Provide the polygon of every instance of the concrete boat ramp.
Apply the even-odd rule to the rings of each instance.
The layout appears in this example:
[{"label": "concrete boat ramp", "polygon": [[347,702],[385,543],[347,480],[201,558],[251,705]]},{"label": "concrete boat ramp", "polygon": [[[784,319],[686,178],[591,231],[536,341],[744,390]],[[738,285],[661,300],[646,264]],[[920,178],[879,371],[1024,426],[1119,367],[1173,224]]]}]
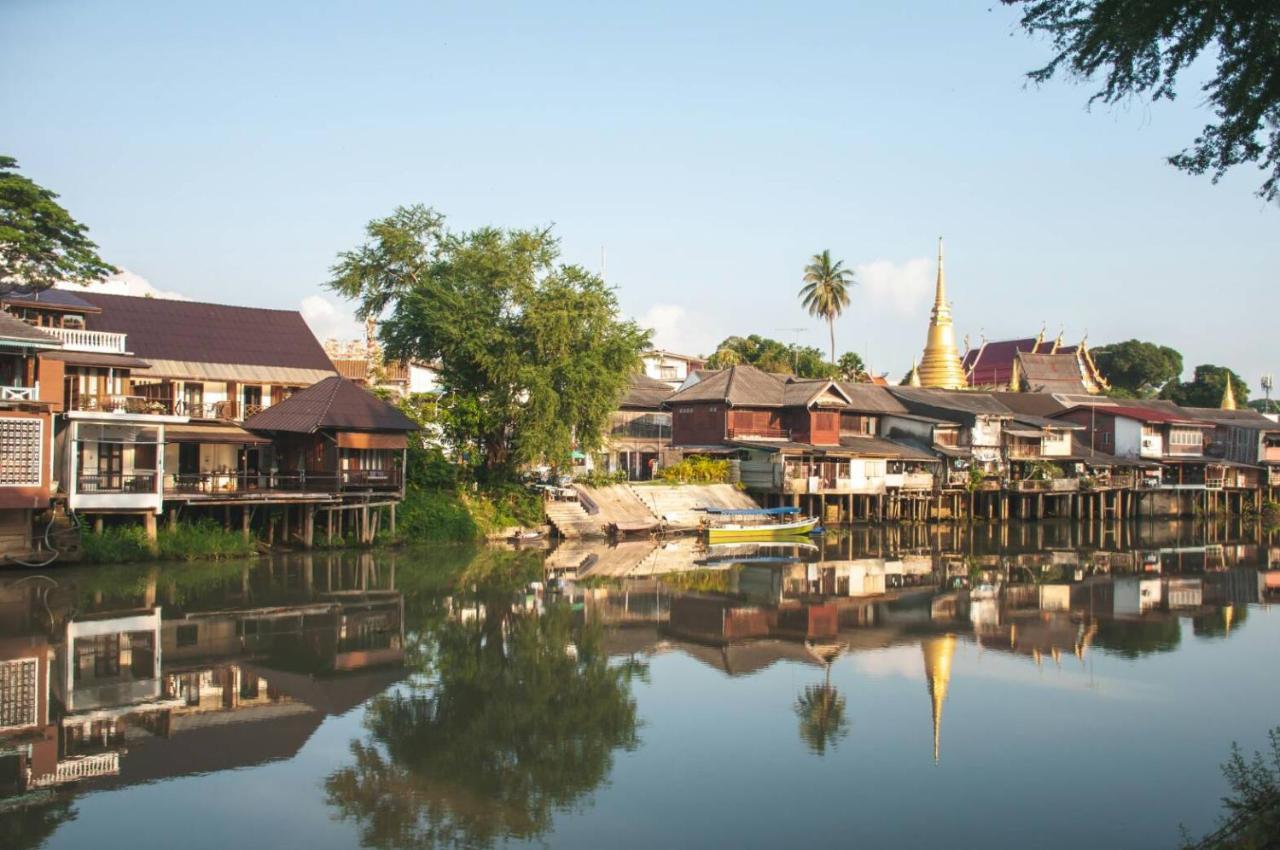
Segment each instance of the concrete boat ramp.
[{"label": "concrete boat ramp", "polygon": [[577,500],[547,502],[547,517],[557,534],[565,539],[602,538],[613,536],[641,535],[662,532],[691,532],[696,530],[705,516],[700,508],[757,508],[757,504],[750,496],[728,484],[682,485],[643,483],[630,483],[598,487],[574,485]]}]

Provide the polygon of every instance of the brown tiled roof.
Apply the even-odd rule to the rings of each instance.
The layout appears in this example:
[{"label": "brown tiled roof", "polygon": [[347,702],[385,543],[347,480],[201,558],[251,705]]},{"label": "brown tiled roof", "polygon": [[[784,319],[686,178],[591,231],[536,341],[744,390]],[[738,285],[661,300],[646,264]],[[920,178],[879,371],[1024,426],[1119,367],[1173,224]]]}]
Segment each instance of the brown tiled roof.
[{"label": "brown tiled roof", "polygon": [[707,375],[697,383],[672,395],[667,402],[674,403],[721,401],[733,405],[760,407],[783,407],[784,379],[745,364],[740,364]]},{"label": "brown tiled roof", "polygon": [[668,383],[650,377],[641,371],[632,375],[629,385],[620,403],[621,408],[634,408],[657,410],[667,398],[673,395],[674,391]]},{"label": "brown tiled roof", "polygon": [[1184,410],[1200,419],[1216,423],[1260,430],[1280,431],[1280,424],[1270,419],[1253,409],[1226,410],[1218,408],[1208,408],[1188,407]]},{"label": "brown tiled roof", "polygon": [[912,412],[943,416],[951,414],[963,414],[967,416],[977,414],[1000,415],[1009,416],[1012,412],[990,393],[978,391],[956,391],[928,388],[897,386],[888,390]]},{"label": "brown tiled roof", "polygon": [[850,409],[858,412],[875,413],[907,413],[907,408],[883,386],[868,383],[840,382],[839,386],[850,400]]},{"label": "brown tiled roof", "polygon": [[271,406],[245,421],[244,428],[253,431],[312,433],[319,430],[364,431],[417,431],[419,426],[398,410],[352,382],[338,376],[332,376],[295,393],[280,403]]},{"label": "brown tiled roof", "polygon": [[143,359],[214,363],[229,363],[333,371],[333,365],[298,311],[221,305],[187,301],[104,294],[87,291],[80,296],[101,309],[102,313],[85,317],[87,329],[128,334],[128,349]]},{"label": "brown tiled roof", "polygon": [[1051,394],[1039,392],[993,392],[992,396],[1016,413],[1045,417],[1050,417],[1071,405],[1061,403],[1058,398]]},{"label": "brown tiled roof", "polygon": [[1078,356],[1074,354],[1036,354],[1025,352],[1018,352],[1017,357],[1022,377],[1029,389],[1034,392],[1055,393],[1079,393],[1088,392]]},{"label": "brown tiled roof", "polygon": [[63,343],[58,339],[19,319],[0,310],[0,339],[7,341],[30,344],[40,347],[60,347]]}]

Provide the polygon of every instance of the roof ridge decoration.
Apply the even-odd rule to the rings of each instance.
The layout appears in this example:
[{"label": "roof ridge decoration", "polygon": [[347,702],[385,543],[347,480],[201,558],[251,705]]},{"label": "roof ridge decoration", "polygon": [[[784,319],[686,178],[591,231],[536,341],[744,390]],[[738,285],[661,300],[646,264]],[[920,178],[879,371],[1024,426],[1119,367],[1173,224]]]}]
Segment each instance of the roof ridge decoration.
[{"label": "roof ridge decoration", "polygon": [[336,397],[341,384],[345,379],[340,376],[336,376],[332,379],[324,379],[330,381],[332,389],[330,390],[328,399],[326,400],[317,420],[317,426],[313,431],[318,429],[323,421],[327,418],[333,402]]},{"label": "roof ridge decoration", "polygon": [[731,391],[737,368],[741,364],[735,364],[728,369],[724,393],[725,404],[732,407]]}]

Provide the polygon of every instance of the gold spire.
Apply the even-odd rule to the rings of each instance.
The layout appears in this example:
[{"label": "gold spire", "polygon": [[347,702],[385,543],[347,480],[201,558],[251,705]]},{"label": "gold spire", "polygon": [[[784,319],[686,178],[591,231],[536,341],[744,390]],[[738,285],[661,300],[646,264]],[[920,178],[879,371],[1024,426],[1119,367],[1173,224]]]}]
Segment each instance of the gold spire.
[{"label": "gold spire", "polygon": [[1230,373],[1226,374],[1225,388],[1220,405],[1220,409],[1227,410],[1237,410],[1238,408],[1234,393],[1232,379]]},{"label": "gold spire", "polygon": [[940,725],[943,707],[947,694],[951,671],[951,664],[955,649],[956,640],[953,634],[925,640],[921,643],[928,689],[931,699],[931,704],[933,735],[933,755],[936,764],[940,761]]},{"label": "gold spire", "polygon": [[908,386],[915,387],[921,387],[921,382],[917,362],[915,358],[913,358],[913,363],[906,382]]},{"label": "gold spire", "polygon": [[935,299],[925,347],[919,366],[919,376],[922,386],[935,388],[956,389],[964,387],[967,383],[955,342],[950,308],[946,299],[942,241],[939,236],[938,249],[938,264]]}]

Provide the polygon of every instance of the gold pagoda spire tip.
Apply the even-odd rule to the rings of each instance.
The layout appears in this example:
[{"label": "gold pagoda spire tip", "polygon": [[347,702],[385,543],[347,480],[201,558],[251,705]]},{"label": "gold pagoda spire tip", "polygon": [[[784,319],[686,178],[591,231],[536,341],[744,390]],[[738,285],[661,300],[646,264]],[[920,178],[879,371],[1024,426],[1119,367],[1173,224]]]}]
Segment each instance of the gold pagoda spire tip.
[{"label": "gold pagoda spire tip", "polygon": [[1226,377],[1224,393],[1220,405],[1220,409],[1227,410],[1234,410],[1238,409],[1237,403],[1234,394],[1232,378],[1229,372]]}]

